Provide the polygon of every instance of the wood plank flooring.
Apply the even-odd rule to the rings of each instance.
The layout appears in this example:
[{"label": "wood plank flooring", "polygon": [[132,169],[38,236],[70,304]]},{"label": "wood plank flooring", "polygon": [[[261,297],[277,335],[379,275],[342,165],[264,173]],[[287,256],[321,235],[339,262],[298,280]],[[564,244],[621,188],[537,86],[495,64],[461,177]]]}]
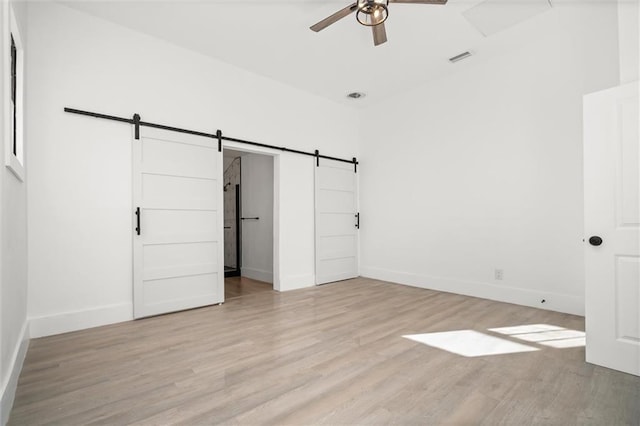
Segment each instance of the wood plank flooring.
[{"label": "wood plank flooring", "polygon": [[356,279],[314,288],[282,293],[265,291],[231,299],[226,304],[33,340],[20,379],[9,425],[164,424],[200,425],[211,424],[470,424],[592,424],[597,425],[640,424],[640,378],[584,363],[584,347],[560,349],[519,341],[539,350],[522,353],[466,357],[407,339],[402,335],[463,330],[473,330],[496,337],[488,328],[544,324],[584,331],[581,317],[365,279]]},{"label": "wood plank flooring", "polygon": [[239,276],[237,277],[229,277],[225,278],[225,300],[227,301],[232,298],[243,296],[265,291],[273,291],[273,284]]}]

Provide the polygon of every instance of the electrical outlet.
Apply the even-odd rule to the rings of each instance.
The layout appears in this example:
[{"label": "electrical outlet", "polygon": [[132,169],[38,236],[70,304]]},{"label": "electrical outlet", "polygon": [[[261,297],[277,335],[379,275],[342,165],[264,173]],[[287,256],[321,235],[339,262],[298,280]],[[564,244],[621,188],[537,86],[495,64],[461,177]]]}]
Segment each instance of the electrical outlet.
[{"label": "electrical outlet", "polygon": [[495,269],[494,274],[495,281],[496,280],[503,280],[504,275],[504,271],[501,269]]}]

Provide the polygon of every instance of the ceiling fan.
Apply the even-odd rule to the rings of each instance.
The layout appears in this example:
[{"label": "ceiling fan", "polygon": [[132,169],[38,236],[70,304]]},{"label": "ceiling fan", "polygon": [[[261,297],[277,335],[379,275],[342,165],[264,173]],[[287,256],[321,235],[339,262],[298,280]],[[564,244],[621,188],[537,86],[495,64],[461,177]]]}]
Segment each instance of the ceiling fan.
[{"label": "ceiling fan", "polygon": [[357,1],[322,20],[310,27],[312,31],[318,32],[341,19],[356,11],[356,20],[362,25],[372,27],[375,46],[385,43],[387,39],[384,23],[388,16],[388,3],[426,4],[444,5],[448,0],[357,0]]}]

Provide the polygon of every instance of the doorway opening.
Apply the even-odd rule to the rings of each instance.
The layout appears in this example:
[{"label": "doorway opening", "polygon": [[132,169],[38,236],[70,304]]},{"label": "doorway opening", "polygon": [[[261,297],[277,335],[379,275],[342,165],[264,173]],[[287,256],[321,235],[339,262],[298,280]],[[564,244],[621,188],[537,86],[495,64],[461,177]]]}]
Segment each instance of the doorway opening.
[{"label": "doorway opening", "polygon": [[254,293],[273,290],[274,274],[274,160],[273,156],[231,149],[223,149],[224,167],[223,181],[224,219],[224,255],[225,277],[225,300]]},{"label": "doorway opening", "polygon": [[236,276],[240,276],[241,245],[240,232],[240,206],[241,160],[241,156],[231,153],[227,153],[225,149],[223,160],[223,180],[224,184],[223,189],[224,215],[224,272],[225,278]]}]

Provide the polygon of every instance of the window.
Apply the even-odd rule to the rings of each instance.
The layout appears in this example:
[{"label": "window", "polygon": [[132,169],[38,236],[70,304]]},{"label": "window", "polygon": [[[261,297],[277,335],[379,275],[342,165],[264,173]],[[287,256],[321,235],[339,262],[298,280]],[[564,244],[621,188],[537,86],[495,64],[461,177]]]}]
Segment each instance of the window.
[{"label": "window", "polygon": [[12,6],[4,3],[9,20],[9,27],[6,33],[6,52],[9,60],[5,62],[9,67],[4,69],[7,80],[4,84],[10,93],[5,120],[5,128],[7,129],[5,147],[5,165],[20,181],[24,181],[24,153],[23,120],[24,81],[23,77],[24,73],[24,54],[22,40]]}]

